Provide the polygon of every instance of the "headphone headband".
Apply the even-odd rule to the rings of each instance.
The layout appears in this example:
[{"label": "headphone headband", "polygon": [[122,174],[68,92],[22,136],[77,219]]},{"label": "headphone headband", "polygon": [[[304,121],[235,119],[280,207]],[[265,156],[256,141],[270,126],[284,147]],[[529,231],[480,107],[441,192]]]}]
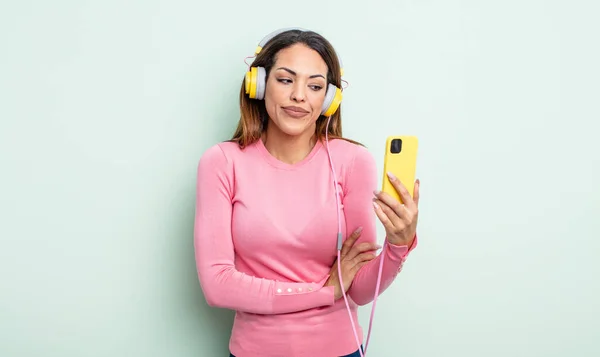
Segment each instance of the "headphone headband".
[{"label": "headphone headband", "polygon": [[292,30],[307,31],[306,29],[297,27],[287,27],[289,28],[284,28],[277,30],[274,31],[265,36],[259,43],[255,51],[255,55],[259,54],[268,41],[270,41],[272,38],[281,33]]},{"label": "headphone headband", "polygon": [[[288,27],[286,28],[282,28],[274,31],[265,36],[258,44],[255,50],[255,56],[259,54],[262,50],[265,45],[274,37],[284,32],[292,30],[296,30],[303,31],[303,32],[308,31],[307,29],[299,27]],[[340,72],[343,77],[344,74],[344,70],[343,63],[340,57],[338,55],[338,59],[340,68]]]}]

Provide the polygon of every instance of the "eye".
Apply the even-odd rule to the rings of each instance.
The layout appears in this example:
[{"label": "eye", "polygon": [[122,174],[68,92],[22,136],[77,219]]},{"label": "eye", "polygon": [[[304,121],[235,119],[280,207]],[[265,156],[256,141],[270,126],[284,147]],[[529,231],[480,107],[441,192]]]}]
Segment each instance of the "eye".
[{"label": "eye", "polygon": [[310,88],[314,91],[320,91],[323,87],[319,85],[311,85]]},{"label": "eye", "polygon": [[281,83],[287,84],[291,83],[291,80],[286,78],[278,78],[277,81]]}]

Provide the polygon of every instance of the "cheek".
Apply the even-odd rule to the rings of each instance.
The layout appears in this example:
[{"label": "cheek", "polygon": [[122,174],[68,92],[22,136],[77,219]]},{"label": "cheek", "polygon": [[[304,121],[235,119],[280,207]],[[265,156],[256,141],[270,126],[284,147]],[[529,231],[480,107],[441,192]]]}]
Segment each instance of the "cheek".
[{"label": "cheek", "polygon": [[316,92],[312,97],[311,95],[310,103],[311,101],[311,106],[315,112],[319,113],[320,115],[321,110],[325,97],[325,93],[324,91],[322,92]]},{"label": "cheek", "polygon": [[272,101],[268,101],[265,97],[265,107],[268,117],[273,118],[275,118],[277,114],[276,107],[273,103]]},{"label": "cheek", "polygon": [[279,100],[276,95],[276,92],[271,91],[267,90],[265,94],[264,101],[266,110],[270,116],[274,115],[274,112],[279,101]]},{"label": "cheek", "polygon": [[[281,105],[284,100],[285,94],[283,91],[276,88],[273,88],[273,86],[267,86],[267,91],[266,89],[264,101],[266,106],[274,107],[278,105]],[[268,88],[270,87],[271,89]]]}]

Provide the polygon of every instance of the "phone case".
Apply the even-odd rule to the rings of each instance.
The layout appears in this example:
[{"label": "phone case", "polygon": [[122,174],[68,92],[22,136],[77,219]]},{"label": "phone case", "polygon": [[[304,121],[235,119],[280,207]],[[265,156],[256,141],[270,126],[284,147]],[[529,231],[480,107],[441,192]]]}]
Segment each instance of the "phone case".
[{"label": "phone case", "polygon": [[414,136],[389,136],[386,141],[386,148],[384,158],[384,166],[382,191],[387,193],[399,201],[403,202],[396,190],[388,179],[387,172],[392,172],[402,183],[408,190],[411,196],[414,197],[414,184],[416,177],[416,169],[418,145],[418,139]]}]

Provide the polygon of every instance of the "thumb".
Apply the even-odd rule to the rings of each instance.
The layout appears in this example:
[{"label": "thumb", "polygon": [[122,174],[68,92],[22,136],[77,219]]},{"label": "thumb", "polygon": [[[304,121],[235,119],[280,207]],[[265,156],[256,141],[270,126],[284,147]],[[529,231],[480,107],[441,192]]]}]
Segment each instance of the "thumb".
[{"label": "thumb", "polygon": [[420,194],[420,181],[418,178],[415,182],[413,198],[416,205],[418,206],[419,202]]}]

